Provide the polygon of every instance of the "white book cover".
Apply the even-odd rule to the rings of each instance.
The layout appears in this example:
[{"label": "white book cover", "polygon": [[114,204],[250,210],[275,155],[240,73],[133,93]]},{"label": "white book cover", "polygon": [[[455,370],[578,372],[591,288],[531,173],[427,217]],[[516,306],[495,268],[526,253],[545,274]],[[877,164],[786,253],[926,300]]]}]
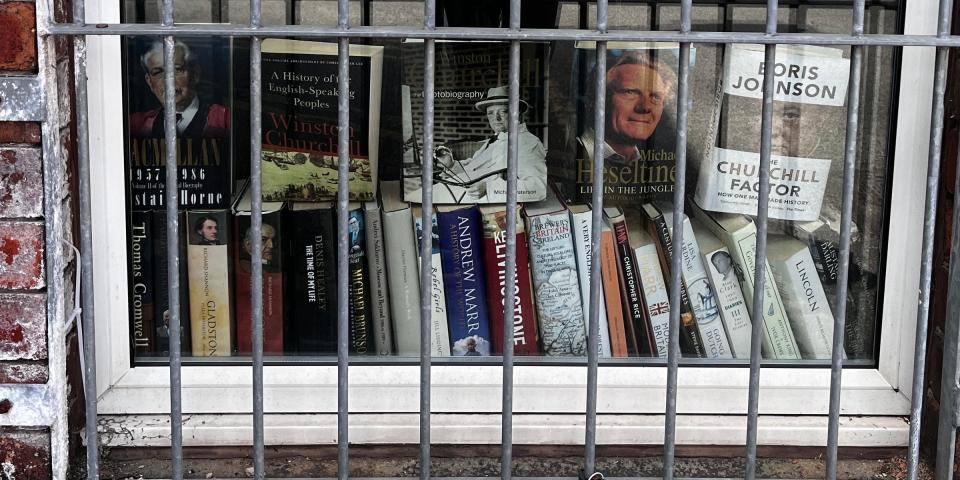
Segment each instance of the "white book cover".
[{"label": "white book cover", "polygon": [[[687,289],[690,302],[703,343],[708,358],[733,358],[729,342],[721,319],[719,306],[714,292],[711,286],[700,254],[701,250],[694,232],[689,218],[684,214],[682,223],[683,233],[679,250],[681,257],[681,274]],[[672,238],[676,240],[673,230],[673,220],[674,214],[670,205],[658,205],[663,214]]]},{"label": "white book cover", "polygon": [[408,203],[403,201],[400,182],[392,181],[381,182],[383,230],[385,238],[389,239],[384,245],[387,268],[388,289],[390,293],[390,312],[398,356],[418,356],[420,349],[419,328],[420,324],[419,281],[419,264],[411,209]]},{"label": "white book cover", "polygon": [[[581,296],[581,303],[586,326],[589,332],[591,271],[592,257],[592,210],[584,205],[571,205],[570,209],[574,246],[576,252]],[[599,352],[600,357],[612,357],[610,337],[601,280],[601,289],[600,298],[597,304],[598,308],[599,340],[600,345]]]},{"label": "white book cover", "polygon": [[700,245],[703,262],[711,285],[715,293],[721,316],[734,358],[749,359],[752,328],[750,317],[733,261],[728,248],[699,222],[694,220],[693,225],[694,231]]},{"label": "white book cover", "polygon": [[656,246],[648,235],[645,244],[635,248],[634,252],[637,259],[638,271],[641,281],[643,291],[646,301],[659,358],[666,358],[668,351],[668,341],[670,306],[669,297],[660,263],[659,257]]},{"label": "white book cover", "polygon": [[375,349],[378,355],[391,355],[393,351],[393,337],[389,306],[390,302],[387,283],[387,271],[384,244],[383,226],[379,204],[375,201],[364,202],[364,218],[366,230],[365,240],[367,252],[366,256],[371,290],[370,295]]},{"label": "white book cover", "polygon": [[[439,235],[435,214],[433,218],[432,235],[433,239],[432,243],[431,280],[430,290],[431,304],[431,334],[432,338],[431,347],[432,356],[451,356],[447,316],[446,301],[440,250],[439,245]],[[414,223],[418,246],[423,238],[422,218],[419,209],[413,209]]]},{"label": "white book cover", "polygon": [[791,237],[779,235],[771,235],[768,241],[768,260],[773,270],[775,281],[781,293],[796,340],[803,358],[816,359],[831,359],[832,348],[834,317],[811,255],[807,245]]}]

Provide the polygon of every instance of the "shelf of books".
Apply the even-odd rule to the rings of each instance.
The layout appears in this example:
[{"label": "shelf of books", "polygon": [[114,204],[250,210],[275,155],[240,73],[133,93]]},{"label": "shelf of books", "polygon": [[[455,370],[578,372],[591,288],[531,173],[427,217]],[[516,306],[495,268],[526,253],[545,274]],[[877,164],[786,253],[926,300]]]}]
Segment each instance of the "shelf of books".
[{"label": "shelf of books", "polygon": [[[337,309],[348,310],[350,357],[365,362],[416,362],[420,351],[421,289],[430,289],[431,352],[438,363],[452,357],[486,357],[463,360],[496,363],[508,330],[519,363],[582,363],[587,351],[587,319],[598,309],[601,365],[657,365],[665,362],[670,314],[679,310],[682,361],[698,365],[742,365],[749,360],[751,325],[762,322],[762,358],[778,365],[828,365],[838,302],[846,304],[845,357],[848,365],[877,365],[888,183],[886,153],[892,95],[888,52],[873,51],[866,69],[878,79],[864,88],[848,296],[838,300],[840,198],[850,55],[847,47],[779,46],[775,65],[766,65],[761,45],[694,45],[690,58],[690,109],[681,242],[674,242],[677,131],[678,44],[609,43],[605,71],[597,71],[596,46],[589,42],[531,42],[521,44],[518,137],[516,272],[505,271],[509,44],[494,42],[436,42],[434,149],[423,151],[423,41],[413,40],[350,45],[350,84],[348,249],[338,249],[335,200],[338,182],[337,51],[336,43],[274,38],[262,41],[262,235],[251,237],[248,45],[241,39],[191,38],[176,43],[177,172],[164,169],[161,45],[148,38],[123,41],[126,157],[129,341],[134,365],[162,365],[169,353],[169,280],[179,278],[183,352],[187,365],[243,361],[251,352],[251,250],[256,241],[262,244],[264,352],[272,363],[336,362]],[[756,265],[761,87],[764,72],[775,74],[766,262]],[[603,198],[599,258],[592,259],[594,151],[599,142],[603,153]],[[167,238],[163,181],[173,173],[179,181],[179,238]],[[596,77],[606,79],[604,126],[593,125]],[[339,305],[337,263],[348,257],[348,305]],[[420,201],[424,188],[431,188],[436,213],[430,226],[422,224]],[[671,264],[680,255],[679,303],[671,303]],[[764,269],[762,310],[753,309],[755,269]],[[167,253],[171,241],[180,246],[179,272],[168,270]],[[515,276],[514,308],[504,308],[507,274]],[[600,302],[590,306],[590,282],[601,284]],[[420,268],[430,262],[430,285],[420,285]],[[433,163],[431,184],[422,183],[421,166]],[[432,258],[420,258],[420,244],[432,241]],[[589,278],[593,261],[600,262],[599,279]]]}]

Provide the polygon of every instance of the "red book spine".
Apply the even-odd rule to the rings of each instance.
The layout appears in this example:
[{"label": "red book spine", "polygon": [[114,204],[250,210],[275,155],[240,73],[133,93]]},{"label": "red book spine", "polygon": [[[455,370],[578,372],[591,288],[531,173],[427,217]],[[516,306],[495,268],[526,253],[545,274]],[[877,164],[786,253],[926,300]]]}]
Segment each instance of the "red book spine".
[{"label": "red book spine", "polygon": [[[504,309],[506,274],[506,230],[501,223],[484,214],[484,225],[483,251],[485,260],[489,311],[494,355],[501,355],[503,351],[504,325]],[[518,355],[538,355],[536,322],[529,268],[527,238],[525,232],[518,231],[516,241],[516,263],[514,315],[512,321],[514,353]]]},{"label": "red book spine", "polygon": [[[284,355],[284,320],[283,274],[280,265],[279,219],[277,214],[264,215],[262,252],[263,257],[262,282],[263,316],[263,350],[266,355]],[[246,231],[250,225],[249,217],[237,216],[236,240],[233,250],[235,281],[236,332],[237,350],[239,355],[250,355],[252,351],[252,316],[251,263],[250,255],[247,251],[250,246],[246,239]]]}]

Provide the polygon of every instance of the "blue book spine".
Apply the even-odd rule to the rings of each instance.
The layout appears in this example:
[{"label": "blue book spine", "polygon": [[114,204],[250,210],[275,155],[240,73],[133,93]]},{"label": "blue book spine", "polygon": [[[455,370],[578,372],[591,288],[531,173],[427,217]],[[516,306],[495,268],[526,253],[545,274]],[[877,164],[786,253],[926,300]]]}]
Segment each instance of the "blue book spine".
[{"label": "blue book spine", "polygon": [[451,350],[452,356],[490,356],[492,348],[486,293],[484,269],[482,255],[482,225],[479,210],[476,205],[447,212],[439,212],[437,216],[441,259],[443,266],[443,276],[446,298]]}]

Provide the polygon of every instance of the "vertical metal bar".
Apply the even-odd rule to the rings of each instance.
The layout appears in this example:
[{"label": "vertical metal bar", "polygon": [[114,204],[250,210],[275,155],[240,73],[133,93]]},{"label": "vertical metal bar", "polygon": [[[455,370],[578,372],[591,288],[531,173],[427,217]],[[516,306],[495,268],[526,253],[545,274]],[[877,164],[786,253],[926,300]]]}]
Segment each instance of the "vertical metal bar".
[{"label": "vertical metal bar", "polygon": [[[251,38],[250,77],[250,140],[251,238],[251,301],[253,409],[254,479],[265,479],[264,436],[263,313],[263,299],[262,224],[261,169],[262,125],[261,110],[262,106],[261,83],[261,39],[255,36]],[[250,27],[255,29],[261,27],[261,0],[250,0]]]},{"label": "vertical metal bar", "polygon": [[[926,193],[921,264],[920,289],[915,342],[908,455],[908,479],[914,480],[918,477],[920,437],[920,418],[923,401],[926,348],[933,264],[933,248],[936,219],[944,116],[944,103],[949,57],[949,49],[945,47],[938,47],[936,52],[933,103],[931,117],[930,144],[927,171]],[[953,3],[952,0],[940,0],[937,35],[940,39],[949,36]],[[940,408],[951,408],[954,406],[944,406]]]},{"label": "vertical metal bar", "polygon": [[[434,111],[435,39],[426,39],[424,43],[424,123],[421,186],[422,184],[422,240],[420,246],[420,284],[421,288],[420,305],[421,309],[420,344],[420,478],[426,480],[430,478],[431,463],[430,429],[431,423],[430,412],[432,335],[431,330],[432,319],[431,298],[432,268],[432,246],[433,186]],[[424,26],[427,30],[435,30],[436,22],[436,0],[426,0],[424,6],[425,19]]]},{"label": "vertical metal bar", "polygon": [[[764,69],[759,174],[758,210],[756,224],[757,230],[753,296],[752,300],[753,312],[762,312],[764,290],[768,216],[769,178],[773,113],[773,98],[774,78],[773,69]],[[761,352],[762,321],[752,321],[748,398],[747,439],[745,458],[745,480],[754,480],[756,473],[756,462]],[[775,35],[777,28],[777,0],[767,0],[766,34]],[[765,65],[775,64],[776,44],[765,45]]]},{"label": "vertical metal bar", "polygon": [[[76,112],[79,208],[81,225],[86,227],[80,229],[80,248],[83,253],[80,260],[83,288],[81,292],[83,356],[85,411],[85,425],[87,444],[86,456],[88,477],[92,479],[99,478],[99,438],[97,430],[97,394],[94,305],[93,290],[93,254],[91,193],[90,184],[89,130],[86,61],[86,36],[75,36],[74,41],[74,80],[76,92]],[[80,26],[85,25],[85,14],[84,1],[75,1],[73,6],[74,24]]]},{"label": "vertical metal bar", "polygon": [[[956,454],[957,421],[959,404],[958,399],[958,365],[960,358],[958,351],[960,340],[960,325],[955,321],[946,321],[944,330],[943,365],[942,370],[940,408],[938,421],[935,478],[939,480],[951,480],[954,476],[954,465]],[[960,317],[960,209],[954,208],[952,216],[952,227],[946,319],[954,319]],[[954,192],[960,185],[960,170],[954,178]]]},{"label": "vertical metal bar", "polygon": [[[338,381],[337,476],[340,480],[349,478],[349,393],[349,318],[347,308],[349,304],[349,255],[342,253],[338,257],[338,307],[337,350],[338,364],[337,375]],[[340,38],[338,48],[338,190],[337,196],[338,252],[349,252],[348,229],[349,205],[349,132],[350,128],[349,109],[349,38]],[[345,30],[349,28],[349,0],[338,0],[338,27]]]},{"label": "vertical metal bar", "polygon": [[[677,119],[676,172],[674,198],[674,211],[672,228],[674,251],[671,261],[671,277],[670,300],[671,304],[668,333],[668,358],[666,407],[664,429],[664,460],[663,475],[666,480],[672,480],[674,476],[679,362],[681,356],[679,340],[680,317],[681,263],[682,257],[678,246],[682,245],[686,175],[686,153],[689,100],[689,72],[690,42],[680,42],[677,100]],[[691,18],[692,0],[681,0],[681,33],[691,32]]]},{"label": "vertical metal bar", "polygon": [[[839,438],[839,426],[842,370],[843,362],[849,267],[854,184],[858,142],[861,72],[862,68],[863,46],[853,45],[851,49],[851,62],[848,89],[848,103],[843,177],[840,237],[840,250],[837,298],[837,306],[834,317],[831,370],[831,385],[828,427],[826,476],[827,480],[835,480],[837,475],[837,461]],[[855,0],[853,11],[853,35],[860,35],[864,34],[864,20],[865,0]]]},{"label": "vertical metal bar", "polygon": [[[593,159],[591,249],[588,340],[587,385],[584,466],[585,478],[589,478],[596,470],[596,435],[599,346],[600,337],[598,304],[603,301],[601,287],[600,239],[603,223],[603,169],[604,161],[603,142],[596,141],[594,145]],[[600,139],[605,138],[606,64],[607,42],[601,41],[596,44],[595,90],[594,115],[593,119],[595,138]],[[597,23],[596,28],[599,33],[606,33],[608,26],[608,0],[597,0]]]}]

